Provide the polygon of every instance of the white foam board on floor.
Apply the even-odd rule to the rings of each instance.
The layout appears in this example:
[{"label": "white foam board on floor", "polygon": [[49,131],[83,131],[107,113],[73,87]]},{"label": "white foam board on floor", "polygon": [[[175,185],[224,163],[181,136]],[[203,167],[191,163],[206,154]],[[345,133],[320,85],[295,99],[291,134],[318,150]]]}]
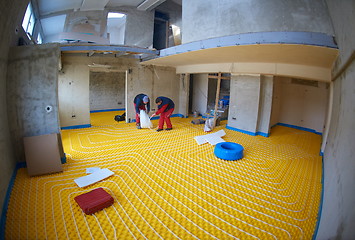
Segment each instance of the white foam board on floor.
[{"label": "white foam board on floor", "polygon": [[213,137],[210,137],[207,139],[208,143],[212,144],[210,145],[215,145],[221,142],[225,142],[221,137],[217,136],[211,136]]},{"label": "white foam board on floor", "polygon": [[198,136],[194,137],[194,138],[198,144],[199,145],[203,144],[208,142],[213,145],[218,144],[216,143],[221,142],[221,139],[224,143],[224,141],[221,137],[225,136],[226,134],[224,130],[223,129],[214,133],[203,135]]},{"label": "white foam board on floor", "polygon": [[102,168],[94,167],[90,167],[92,168],[87,168],[86,171],[87,174],[91,174],[101,169]]},{"label": "white foam board on floor", "polygon": [[100,169],[89,175],[78,178],[73,181],[80,187],[85,187],[95,183],[111,176],[115,173],[111,171],[110,170],[106,168],[104,169]]}]

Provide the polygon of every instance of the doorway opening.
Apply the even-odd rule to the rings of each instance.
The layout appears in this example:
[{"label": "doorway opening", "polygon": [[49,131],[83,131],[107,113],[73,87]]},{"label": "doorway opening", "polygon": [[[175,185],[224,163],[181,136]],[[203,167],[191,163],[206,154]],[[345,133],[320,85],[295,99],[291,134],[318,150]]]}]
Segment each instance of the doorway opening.
[{"label": "doorway opening", "polygon": [[[111,111],[125,111],[126,101],[125,91],[126,79],[126,72],[119,72],[111,71],[107,72],[103,71],[90,71],[89,88],[89,95],[90,109],[90,113],[102,112]],[[96,124],[91,121],[91,126]]]},{"label": "doorway opening", "polygon": [[169,28],[169,15],[158,11],[155,11],[154,27],[153,40],[153,48],[160,50],[166,48],[167,48],[168,44]]},{"label": "doorway opening", "polygon": [[109,12],[107,18],[107,33],[110,44],[120,45],[124,45],[125,37],[126,16],[125,14],[116,12]]},{"label": "doorway opening", "polygon": [[[217,85],[218,73],[212,73],[206,74],[191,74],[190,80],[189,99],[189,113],[193,113],[196,112],[200,115],[205,116],[209,114],[213,114],[212,111],[214,111],[215,107],[217,89]],[[218,104],[218,110],[222,120],[227,119],[228,115],[229,100],[230,94],[230,73],[222,73],[220,86],[219,93]]]}]

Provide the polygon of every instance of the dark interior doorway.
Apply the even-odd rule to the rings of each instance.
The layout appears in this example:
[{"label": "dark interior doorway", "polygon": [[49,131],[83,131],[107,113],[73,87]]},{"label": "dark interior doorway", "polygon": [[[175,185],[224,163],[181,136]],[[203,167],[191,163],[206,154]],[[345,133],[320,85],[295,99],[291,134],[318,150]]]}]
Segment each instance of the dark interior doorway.
[{"label": "dark interior doorway", "polygon": [[155,13],[154,25],[153,42],[153,47],[158,50],[160,50],[168,47],[169,24],[169,15],[164,13],[157,11]]}]

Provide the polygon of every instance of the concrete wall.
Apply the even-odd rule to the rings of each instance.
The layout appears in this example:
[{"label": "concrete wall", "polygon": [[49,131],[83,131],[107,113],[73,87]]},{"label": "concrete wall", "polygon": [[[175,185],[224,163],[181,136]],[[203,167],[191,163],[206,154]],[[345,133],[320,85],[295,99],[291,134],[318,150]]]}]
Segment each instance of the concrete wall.
[{"label": "concrete wall", "polygon": [[324,128],[325,120],[327,111],[329,92],[328,84],[321,82],[314,82],[317,86],[298,84],[301,83],[311,83],[313,82],[295,79],[292,83],[292,79],[288,78],[276,77],[282,80],[280,85],[281,89],[280,94],[281,101],[278,122],[311,129],[322,133]]},{"label": "concrete wall", "polygon": [[126,45],[132,46],[145,47],[144,48],[153,46],[153,41],[154,19],[154,11],[140,11],[135,8],[123,7],[118,8],[111,8],[110,11],[114,11],[115,10],[122,13],[126,14],[125,40],[124,43]]},{"label": "concrete wall", "polygon": [[47,44],[45,45],[31,45],[11,48],[9,55],[9,59],[7,77],[7,89],[8,117],[10,121],[10,130],[13,144],[16,149],[16,157],[18,161],[24,161],[23,141],[23,137],[35,136],[53,133],[59,133],[57,83],[58,75],[59,58],[60,52],[57,44]]},{"label": "concrete wall", "polygon": [[262,0],[252,0],[248,1],[242,0],[201,0],[187,1],[183,1],[182,17],[183,19],[182,34],[182,42],[185,43],[210,38],[250,32],[279,31],[294,31],[319,32],[332,35],[333,31],[327,7],[324,1],[302,0],[270,0],[266,1]]},{"label": "concrete wall", "polygon": [[194,74],[193,77],[193,84],[192,95],[193,93],[192,102],[192,111],[197,111],[201,114],[202,114],[206,113],[207,109],[208,91],[208,84],[209,80],[208,78],[208,74]]},{"label": "concrete wall", "polygon": [[[27,1],[17,0],[10,1],[4,0],[0,0],[0,37],[0,109],[0,166],[2,171],[0,175],[0,216],[3,216],[3,206],[10,180],[15,168],[16,160],[13,153],[14,148],[11,143],[9,125],[7,110],[7,99],[6,101],[7,94],[6,87],[7,77],[7,67],[9,48],[11,42],[18,42],[14,40],[15,32],[16,27],[21,26],[22,17],[27,7]],[[2,226],[6,223],[0,222],[0,226]]]},{"label": "concrete wall", "polygon": [[174,68],[166,67],[152,67],[152,73],[153,83],[151,87],[153,94],[149,97],[151,97],[153,103],[150,108],[157,110],[156,104],[155,103],[155,99],[160,96],[168,97],[174,101],[175,105],[175,109],[173,114],[180,114],[179,110],[184,110],[180,109],[180,105],[179,101],[180,97],[180,86],[179,75],[176,75]]},{"label": "concrete wall", "polygon": [[[155,98],[162,95],[172,98],[176,105],[176,109],[173,113],[178,113],[179,109],[180,87],[179,76],[175,74],[175,69],[166,67],[160,67],[144,66],[139,64],[138,60],[128,58],[100,57],[72,56],[67,55],[62,56],[62,70],[59,76],[59,101],[60,119],[61,127],[84,125],[90,124],[90,112],[89,87],[90,65],[105,65],[110,66],[111,71],[102,67],[101,71],[114,73],[127,71],[125,100],[126,106],[126,121],[135,119],[135,111],[133,105],[133,99],[137,94],[144,93],[148,95],[153,103],[150,108],[155,108]],[[92,68],[90,70],[97,72],[101,70],[98,67]]]},{"label": "concrete wall", "polygon": [[90,102],[90,111],[96,110],[115,109],[120,109],[125,108],[125,72],[90,72],[89,96]]},{"label": "concrete wall", "polygon": [[327,239],[354,239],[355,233],[355,190],[354,186],[355,180],[355,150],[354,146],[355,140],[355,70],[355,2],[348,0],[326,0],[335,30],[335,35],[340,51],[340,55],[333,71],[334,84],[333,107],[331,117],[330,128],[324,153],[324,198],[319,229],[316,239],[320,240]]},{"label": "concrete wall", "polygon": [[127,86],[127,97],[126,120],[132,119],[131,120],[135,119],[135,112],[133,103],[134,97],[138,94],[142,93],[146,94],[150,97],[151,103],[151,113],[157,110],[155,99],[160,96],[170,97],[175,103],[175,109],[173,114],[180,114],[179,110],[182,110],[179,103],[180,95],[180,86],[179,75],[176,75],[174,68],[166,67],[147,66],[141,65],[136,65],[132,70],[130,74],[128,74],[127,79],[126,88]]}]

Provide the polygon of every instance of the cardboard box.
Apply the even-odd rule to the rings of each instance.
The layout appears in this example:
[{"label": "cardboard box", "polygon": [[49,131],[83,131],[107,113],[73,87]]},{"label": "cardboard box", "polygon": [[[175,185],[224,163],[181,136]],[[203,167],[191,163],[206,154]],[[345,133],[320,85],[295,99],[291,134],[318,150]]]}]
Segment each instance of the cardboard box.
[{"label": "cardboard box", "polygon": [[62,167],[60,154],[57,135],[56,133],[52,134],[44,135],[29,137],[24,137],[24,145],[26,161],[28,173],[31,176],[40,175],[63,171]]}]

